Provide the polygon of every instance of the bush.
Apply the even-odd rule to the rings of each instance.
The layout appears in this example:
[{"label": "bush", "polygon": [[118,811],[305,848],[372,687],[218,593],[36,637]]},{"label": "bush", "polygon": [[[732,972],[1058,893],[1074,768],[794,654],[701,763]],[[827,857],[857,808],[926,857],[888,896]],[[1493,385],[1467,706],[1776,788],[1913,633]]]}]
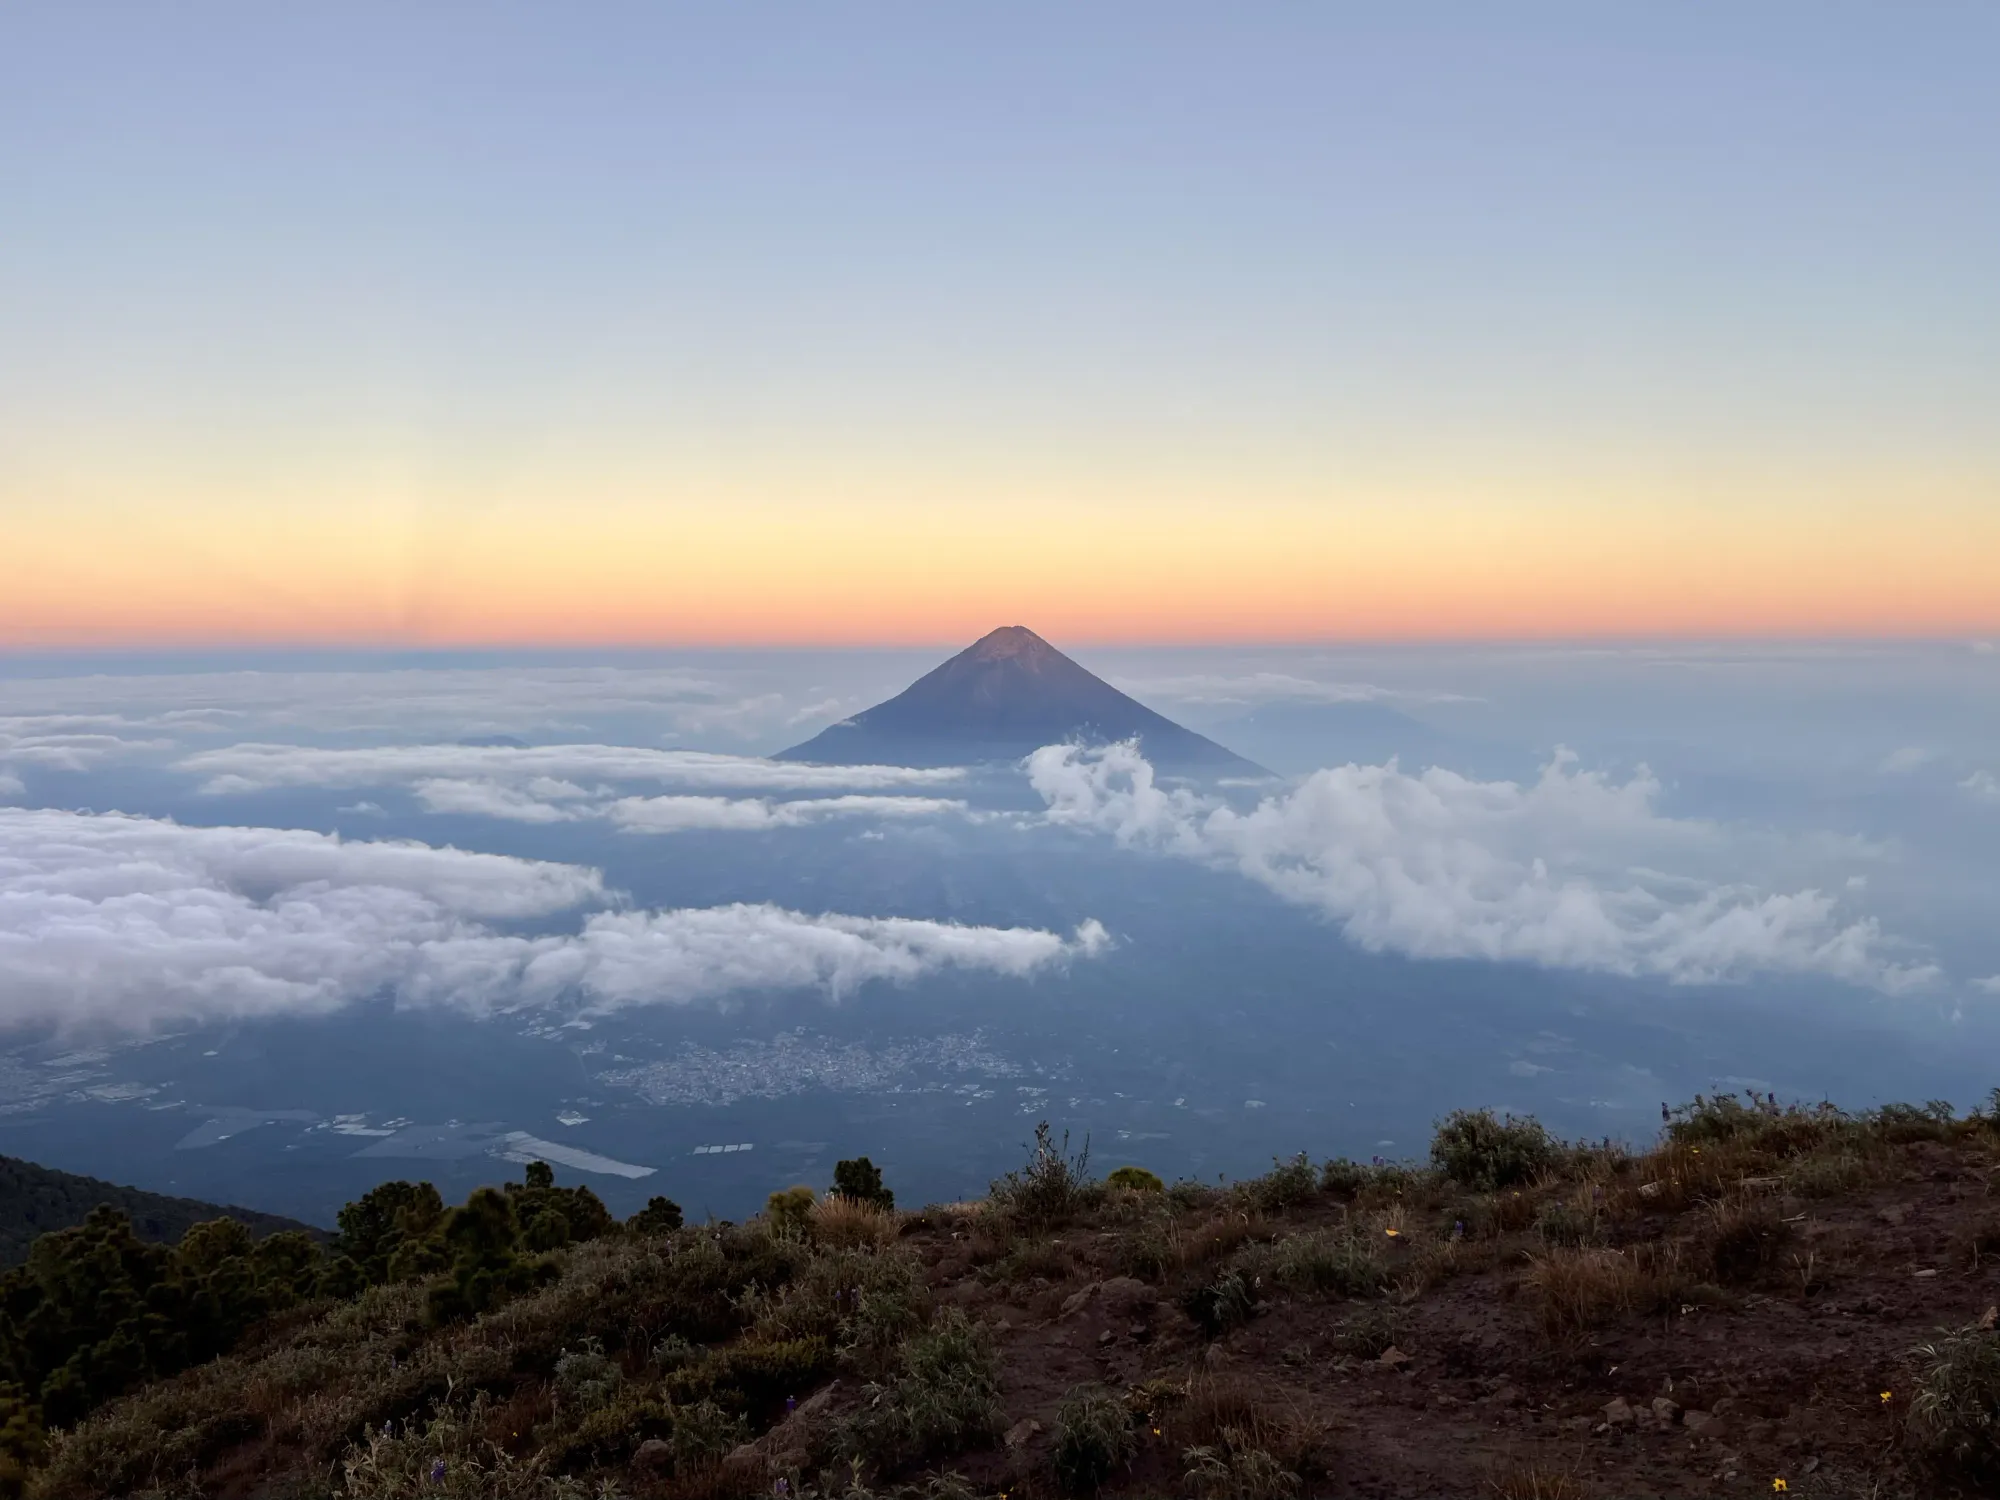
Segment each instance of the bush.
[{"label": "bush", "polygon": [[439,1406],[421,1430],[372,1430],[348,1450],[342,1462],[344,1500],[415,1500],[419,1496],[439,1500],[583,1500],[582,1483],[549,1474],[540,1455],[519,1459],[479,1437],[486,1415],[483,1398],[475,1398],[468,1409]]},{"label": "bush", "polygon": [[886,1247],[898,1238],[901,1226],[894,1212],[877,1201],[832,1194],[813,1206],[809,1216],[810,1233],[815,1242],[832,1247]]},{"label": "bush", "polygon": [[1068,1392],[1057,1413],[1054,1460],[1057,1476],[1064,1489],[1074,1492],[1095,1491],[1119,1466],[1130,1463],[1137,1446],[1132,1415],[1125,1402],[1103,1386],[1076,1386]]},{"label": "bush", "polygon": [[1192,1290],[1181,1299],[1182,1310],[1195,1322],[1205,1336],[1212,1339],[1248,1320],[1255,1312],[1258,1300],[1253,1280],[1238,1270],[1231,1270],[1209,1283]]},{"label": "bush", "polygon": [[1496,1118],[1490,1110],[1457,1110],[1445,1118],[1435,1133],[1431,1149],[1431,1162],[1450,1179],[1475,1190],[1491,1191],[1521,1184],[1554,1167],[1560,1160],[1560,1147],[1534,1116]]},{"label": "bush", "polygon": [[1059,1147],[1055,1142],[1048,1121],[1038,1123],[1026,1164],[990,1185],[995,1204],[1015,1214],[1024,1222],[1035,1227],[1052,1227],[1065,1222],[1083,1206],[1088,1196],[1088,1140],[1075,1156],[1069,1154],[1069,1135],[1066,1131]]},{"label": "bush", "polygon": [[928,1331],[910,1340],[901,1350],[894,1376],[886,1383],[869,1386],[869,1401],[843,1424],[837,1444],[846,1456],[892,1468],[921,1460],[945,1457],[997,1436],[1003,1421],[993,1358],[983,1338],[963,1314],[953,1308]]},{"label": "bush", "polygon": [[894,1210],[894,1195],[884,1184],[881,1172],[867,1156],[838,1161],[835,1169],[832,1192],[849,1201],[871,1204],[885,1211]]},{"label": "bush", "polygon": [[1140,1167],[1128,1165],[1113,1170],[1106,1178],[1107,1186],[1134,1192],[1153,1194],[1165,1192],[1165,1185],[1160,1177],[1148,1170]]},{"label": "bush", "polygon": [[1936,1459],[1985,1477],[2000,1475],[2000,1331],[1980,1324],[1972,1324],[1942,1333],[1938,1339],[1912,1352],[1926,1363],[1907,1417],[1911,1432],[1923,1450]]},{"label": "bush", "polygon": [[1380,1288],[1389,1277],[1380,1237],[1366,1233],[1355,1226],[1298,1233],[1247,1253],[1245,1269],[1264,1276],[1294,1293],[1349,1297],[1369,1294]]},{"label": "bush", "polygon": [[1266,1450],[1230,1442],[1217,1445],[1193,1446],[1183,1452],[1184,1484],[1189,1494],[1199,1500],[1289,1500],[1300,1493],[1302,1479]]},{"label": "bush", "polygon": [[1282,1212],[1311,1200],[1318,1193],[1322,1175],[1314,1170],[1306,1154],[1300,1153],[1289,1161],[1275,1161],[1270,1173],[1243,1183],[1240,1189],[1260,1211],[1272,1213]]},{"label": "bush", "polygon": [[804,1238],[810,1228],[810,1217],[816,1202],[816,1194],[812,1188],[801,1184],[769,1195],[766,1212],[773,1232],[788,1238]]},{"label": "bush", "polygon": [[684,1221],[683,1210],[676,1202],[662,1195],[649,1198],[647,1206],[627,1219],[627,1227],[637,1233],[653,1235],[665,1234],[682,1229]]}]

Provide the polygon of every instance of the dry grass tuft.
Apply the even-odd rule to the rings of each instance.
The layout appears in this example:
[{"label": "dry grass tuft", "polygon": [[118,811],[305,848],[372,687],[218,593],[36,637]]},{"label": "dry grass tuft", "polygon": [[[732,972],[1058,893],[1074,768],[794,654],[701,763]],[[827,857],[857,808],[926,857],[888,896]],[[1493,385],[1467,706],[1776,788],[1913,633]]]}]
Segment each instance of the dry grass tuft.
[{"label": "dry grass tuft", "polygon": [[1574,1474],[1537,1465],[1512,1468],[1488,1483],[1489,1492],[1499,1500],[1585,1500],[1586,1490]]},{"label": "dry grass tuft", "polygon": [[1638,1306],[1647,1293],[1647,1280],[1629,1258],[1615,1250],[1581,1247],[1555,1249],[1531,1258],[1525,1280],[1536,1297],[1542,1328],[1551,1338],[1566,1339],[1602,1325]]},{"label": "dry grass tuft", "polygon": [[837,1248],[886,1247],[899,1237],[901,1220],[898,1214],[875,1203],[830,1193],[814,1205],[809,1216],[811,1236],[819,1243]]},{"label": "dry grass tuft", "polygon": [[1167,1434],[1174,1443],[1190,1448],[1220,1448],[1268,1453],[1286,1470],[1300,1474],[1324,1472],[1329,1424],[1291,1393],[1264,1382],[1228,1375],[1191,1377],[1185,1395],[1167,1417]]}]

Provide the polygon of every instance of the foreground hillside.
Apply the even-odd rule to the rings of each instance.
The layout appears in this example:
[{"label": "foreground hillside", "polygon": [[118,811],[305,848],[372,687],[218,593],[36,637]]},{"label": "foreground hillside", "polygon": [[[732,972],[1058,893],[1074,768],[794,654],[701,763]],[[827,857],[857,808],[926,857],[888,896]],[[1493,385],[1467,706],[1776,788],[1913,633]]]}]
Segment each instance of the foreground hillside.
[{"label": "foreground hillside", "polygon": [[233,1218],[258,1235],[309,1229],[306,1225],[284,1218],[235,1207],[152,1193],[46,1167],[17,1158],[0,1156],[0,1266],[21,1263],[35,1239],[43,1234],[80,1224],[95,1207],[108,1204],[127,1215],[138,1238],[151,1243],[175,1243],[192,1225],[220,1217]]},{"label": "foreground hillside", "polygon": [[1263,1178],[1225,1187],[1162,1184],[1132,1168],[1100,1181],[1043,1132],[1024,1166],[982,1201],[897,1213],[866,1163],[842,1164],[842,1195],[782,1194],[751,1224],[681,1227],[669,1202],[617,1227],[545,1174],[442,1215],[427,1190],[395,1184],[344,1214],[336,1256],[225,1354],[111,1400],[37,1447],[20,1400],[8,1420],[35,1496],[607,1497],[1188,1495],[1195,1500],[1279,1500],[1292,1496],[1972,1496],[2000,1487],[2000,1111],[1957,1119],[1945,1105],[1854,1115],[1724,1099],[1678,1110],[1650,1154],[1553,1142],[1534,1123],[1460,1114],[1444,1122],[1426,1165],[1284,1162]]}]

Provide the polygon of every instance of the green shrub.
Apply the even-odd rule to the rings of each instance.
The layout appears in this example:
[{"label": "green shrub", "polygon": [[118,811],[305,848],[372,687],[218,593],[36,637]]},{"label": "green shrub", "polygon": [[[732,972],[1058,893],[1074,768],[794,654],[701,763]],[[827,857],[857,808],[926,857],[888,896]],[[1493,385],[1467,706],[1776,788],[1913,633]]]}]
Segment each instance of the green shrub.
[{"label": "green shrub", "polygon": [[1558,1164],[1561,1148],[1533,1116],[1496,1118],[1490,1110],[1458,1110],[1447,1116],[1437,1129],[1431,1148],[1431,1161],[1448,1179],[1484,1192],[1519,1185]]},{"label": "green shrub", "polygon": [[1102,1386],[1087,1385],[1071,1388],[1058,1409],[1053,1457],[1058,1480],[1067,1491],[1094,1492],[1117,1468],[1130,1462],[1137,1449],[1132,1413],[1122,1399]]},{"label": "green shrub", "polygon": [[668,1442],[676,1473],[713,1466],[749,1437],[747,1425],[741,1416],[727,1411],[712,1400],[702,1400],[691,1405],[672,1408],[670,1412],[672,1427]]},{"label": "green shrub", "polygon": [[601,1340],[587,1336],[576,1348],[564,1352],[557,1362],[554,1373],[555,1388],[561,1399],[585,1411],[607,1406],[618,1397],[623,1384],[622,1371],[617,1363],[606,1356]]},{"label": "green shrub", "polygon": [[920,1266],[907,1253],[844,1247],[812,1253],[790,1281],[775,1294],[746,1298],[743,1306],[754,1315],[756,1335],[768,1341],[816,1339],[840,1354],[851,1366],[866,1373],[878,1373],[889,1366],[902,1342],[924,1325],[929,1300]]},{"label": "green shrub", "polygon": [[1293,1293],[1344,1297],[1363,1296],[1378,1290],[1388,1280],[1388,1265],[1378,1237],[1351,1226],[1298,1233],[1250,1252],[1242,1269],[1266,1277]]},{"label": "green shrub", "polygon": [[1275,1161],[1271,1172],[1241,1184],[1240,1189],[1259,1210],[1272,1213],[1282,1212],[1311,1200],[1320,1190],[1322,1175],[1314,1169],[1305,1153],[1300,1153],[1289,1161]]},{"label": "green shrub", "polygon": [[1070,1219],[1088,1201],[1088,1139],[1077,1155],[1069,1155],[1069,1136],[1066,1131],[1059,1146],[1055,1141],[1048,1121],[1038,1123],[1026,1164],[990,1185],[993,1202],[1033,1227],[1054,1227]]},{"label": "green shrub", "polygon": [[1972,1324],[1941,1333],[1938,1339],[1912,1352],[1925,1363],[1908,1413],[1909,1429],[1923,1450],[1935,1459],[1984,1477],[2000,1476],[2000,1331]]},{"label": "green shrub", "polygon": [[1197,1500],[1289,1500],[1300,1493],[1302,1478],[1264,1449],[1228,1443],[1190,1447],[1183,1454],[1185,1488]]},{"label": "green shrub", "polygon": [[869,1400],[842,1425],[837,1444],[845,1455],[892,1469],[921,1460],[945,1457],[978,1443],[991,1442],[1003,1424],[993,1355],[978,1330],[955,1308],[903,1347],[892,1378],[868,1388]]},{"label": "green shrub", "polygon": [[628,1228],[640,1234],[659,1235],[673,1232],[683,1228],[684,1218],[681,1205],[663,1196],[652,1196],[645,1207],[625,1221]]},{"label": "green shrub", "polygon": [[807,1186],[800,1185],[772,1193],[768,1198],[766,1213],[774,1232],[790,1238],[804,1239],[809,1231],[812,1209],[816,1201],[815,1191]]},{"label": "green shrub", "polygon": [[881,1171],[867,1156],[842,1160],[836,1163],[832,1191],[840,1196],[854,1201],[871,1203],[886,1210],[894,1210],[894,1194],[884,1184]]},{"label": "green shrub", "polygon": [[484,1397],[476,1397],[467,1409],[440,1405],[421,1429],[373,1430],[348,1449],[342,1461],[344,1500],[565,1500],[582,1500],[585,1491],[581,1482],[549,1473],[545,1454],[517,1457],[478,1436],[486,1422]]},{"label": "green shrub", "polygon": [[1248,1320],[1256,1310],[1258,1299],[1253,1280],[1238,1270],[1229,1270],[1210,1283],[1195,1288],[1183,1296],[1180,1304],[1182,1309],[1197,1325],[1205,1336],[1212,1339]]},{"label": "green shrub", "polygon": [[1158,1175],[1142,1167],[1127,1165],[1113,1170],[1105,1179],[1107,1186],[1131,1191],[1152,1194],[1165,1192],[1165,1185]]},{"label": "green shrub", "polygon": [[1603,1236],[1603,1228],[1600,1215],[1568,1201],[1557,1199],[1543,1205],[1534,1220],[1534,1229],[1544,1243],[1551,1246],[1577,1247],[1599,1243]]},{"label": "green shrub", "polygon": [[1870,1114],[1868,1119],[1882,1139],[1892,1144],[1905,1144],[1922,1140],[1947,1140],[1952,1136],[1956,1119],[1955,1110],[1948,1101],[1932,1100],[1922,1106],[1900,1103],[1885,1104]]}]

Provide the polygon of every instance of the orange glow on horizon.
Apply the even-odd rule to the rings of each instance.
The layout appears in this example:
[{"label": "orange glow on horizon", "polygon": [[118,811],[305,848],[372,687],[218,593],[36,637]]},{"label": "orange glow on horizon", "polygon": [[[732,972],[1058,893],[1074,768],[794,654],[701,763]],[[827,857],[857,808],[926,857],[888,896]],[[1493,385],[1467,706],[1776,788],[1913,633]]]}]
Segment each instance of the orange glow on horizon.
[{"label": "orange glow on horizon", "polygon": [[527,646],[840,646],[960,644],[1001,623],[1026,623],[1056,641],[1109,644],[1673,637],[1966,637],[2000,633],[2000,512],[1975,484],[1936,485],[1898,508],[1869,499],[1698,505],[1643,492],[1617,504],[1490,492],[1475,503],[1410,492],[1374,505],[1287,496],[1233,505],[1172,493],[1143,506],[1088,497],[1025,498],[1003,486],[948,507],[877,495],[807,506],[719,490],[674,504],[614,498],[565,505],[536,492],[485,504],[337,504],[317,495],[279,508],[220,502],[13,509],[6,523],[6,587],[0,591],[0,648],[226,645]]}]

